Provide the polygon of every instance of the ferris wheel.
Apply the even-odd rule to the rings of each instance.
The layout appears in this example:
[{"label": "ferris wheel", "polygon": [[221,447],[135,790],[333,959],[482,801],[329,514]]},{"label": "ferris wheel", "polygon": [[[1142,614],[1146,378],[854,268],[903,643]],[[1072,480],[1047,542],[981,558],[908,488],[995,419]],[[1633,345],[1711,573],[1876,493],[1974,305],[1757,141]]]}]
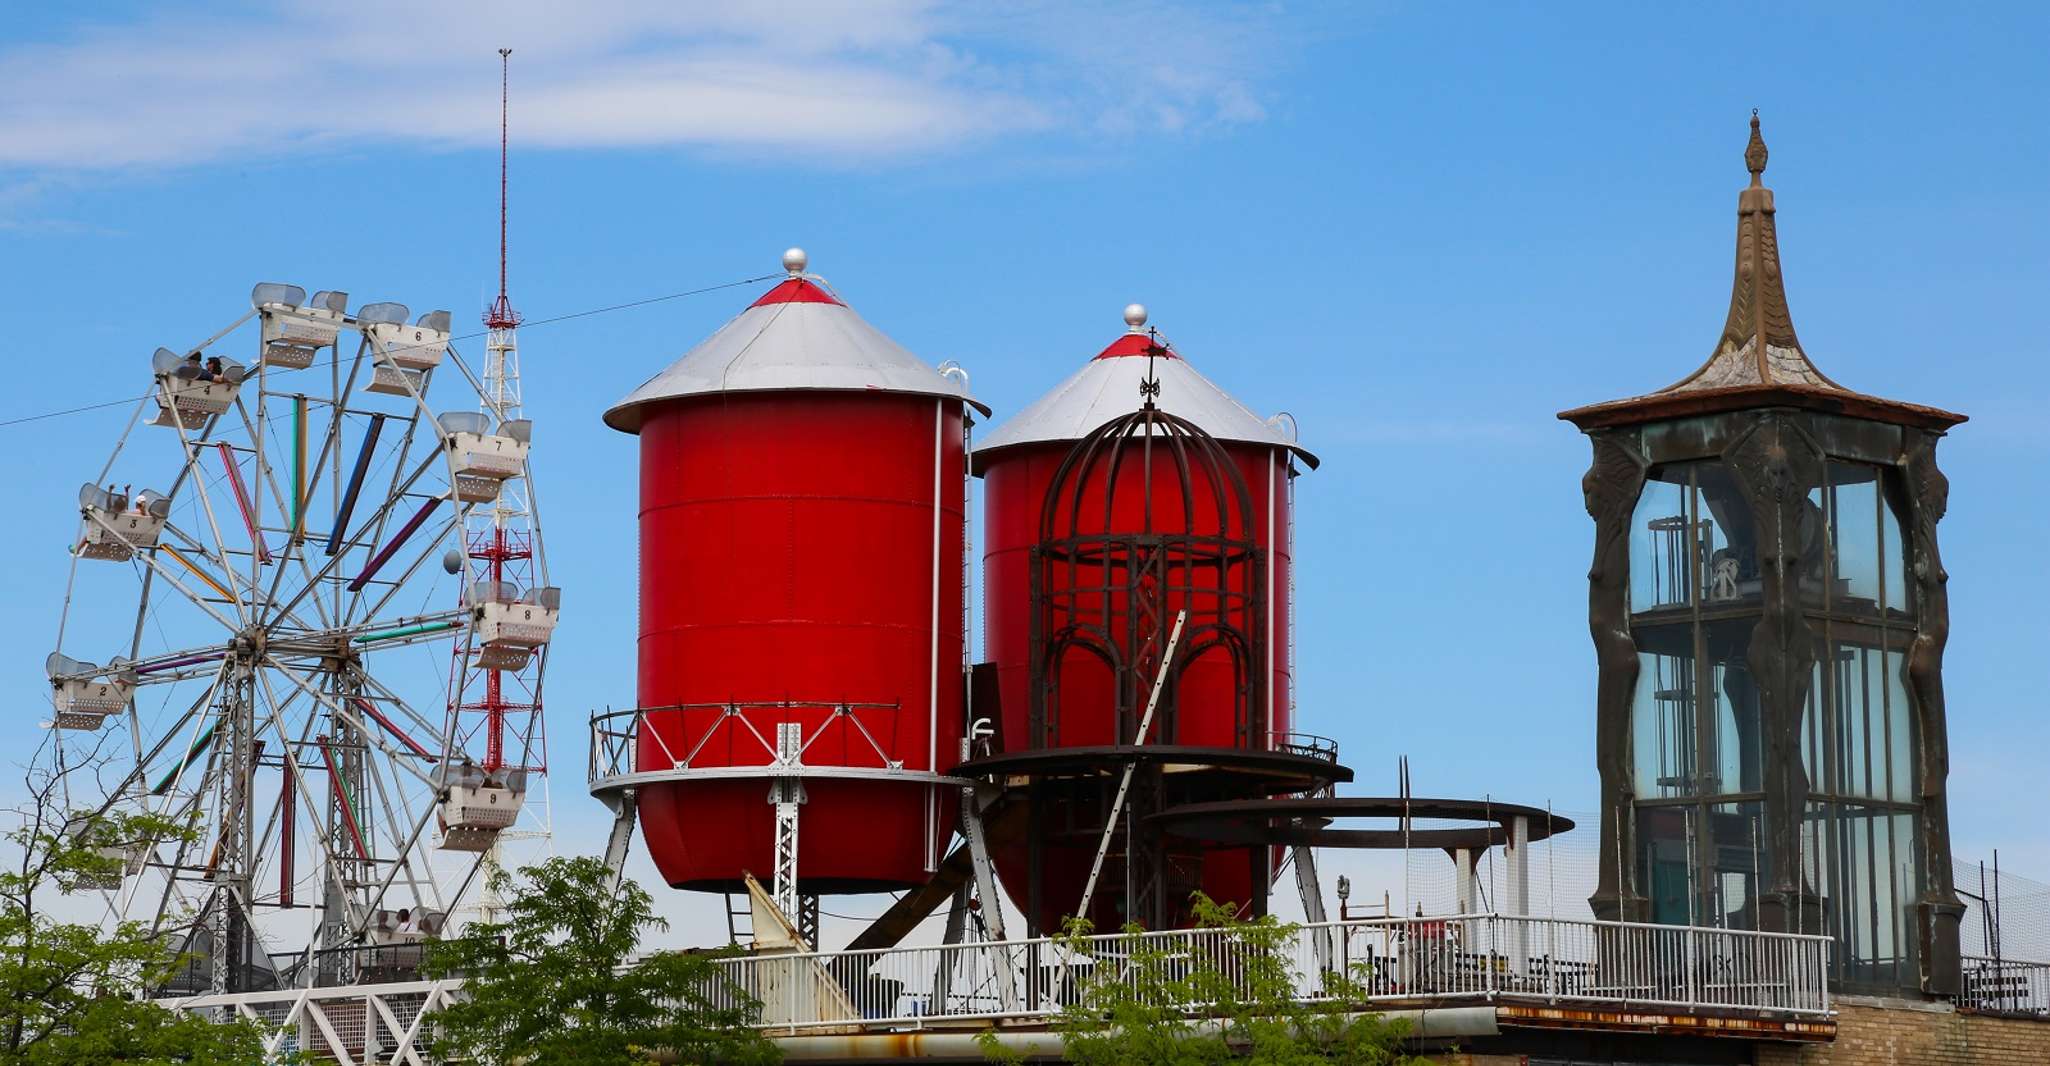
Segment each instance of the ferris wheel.
[{"label": "ferris wheel", "polygon": [[[54,760],[94,764],[114,806],[173,817],[193,833],[121,849],[121,873],[81,887],[101,893],[109,918],[180,930],[193,964],[172,992],[220,992],[359,978],[369,968],[418,964],[417,938],[436,934],[482,886],[481,870],[502,838],[545,830],[545,738],[540,707],[548,644],[560,614],[559,590],[550,584],[530,469],[531,422],[521,417],[513,333],[494,322],[481,377],[450,346],[450,313],[375,302],[348,313],[348,295],[267,282],[254,288],[251,311],[193,349],[156,351],[151,386],[97,477],[84,484],[56,650],[48,658]],[[227,354],[254,335],[247,363]]]}]

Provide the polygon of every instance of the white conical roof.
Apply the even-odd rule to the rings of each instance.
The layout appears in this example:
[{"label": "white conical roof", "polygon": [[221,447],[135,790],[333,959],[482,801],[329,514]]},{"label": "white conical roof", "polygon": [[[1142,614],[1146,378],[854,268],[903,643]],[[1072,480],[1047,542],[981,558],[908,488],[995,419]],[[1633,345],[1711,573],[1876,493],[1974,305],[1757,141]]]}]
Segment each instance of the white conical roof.
[{"label": "white conical roof", "polygon": [[1078,440],[1106,422],[1137,409],[1141,402],[1140,386],[1150,370],[1161,386],[1156,406],[1193,423],[1220,441],[1273,445],[1290,449],[1313,469],[1319,460],[1296,441],[1291,423],[1284,419],[1264,419],[1195,370],[1184,358],[1141,329],[1145,312],[1136,305],[1126,313],[1134,328],[1045,395],[976,441],[973,466],[979,474],[993,452],[1026,444]]},{"label": "white conical roof", "polygon": [[963,384],[946,376],[872,326],[832,294],[807,277],[795,273],[604,413],[605,424],[624,432],[638,433],[647,405],[682,397],[733,392],[810,390],[873,391],[958,397],[986,415],[990,410],[968,395]]}]

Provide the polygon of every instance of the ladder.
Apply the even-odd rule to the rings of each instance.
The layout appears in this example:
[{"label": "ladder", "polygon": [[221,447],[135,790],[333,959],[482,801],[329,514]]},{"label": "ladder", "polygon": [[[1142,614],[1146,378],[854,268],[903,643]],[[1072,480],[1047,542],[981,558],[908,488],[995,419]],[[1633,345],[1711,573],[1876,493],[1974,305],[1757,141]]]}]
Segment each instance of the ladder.
[{"label": "ladder", "polygon": [[752,912],[752,904],[744,890],[739,896],[738,906],[735,905],[735,893],[727,892],[723,894],[724,906],[731,944],[744,946],[752,943],[754,936]]}]

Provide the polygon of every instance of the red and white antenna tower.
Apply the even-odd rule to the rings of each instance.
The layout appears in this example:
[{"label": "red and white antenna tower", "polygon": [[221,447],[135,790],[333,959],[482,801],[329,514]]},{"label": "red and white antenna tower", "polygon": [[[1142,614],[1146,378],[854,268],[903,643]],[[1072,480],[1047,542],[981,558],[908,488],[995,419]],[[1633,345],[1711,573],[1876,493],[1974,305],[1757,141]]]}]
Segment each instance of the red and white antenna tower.
[{"label": "red and white antenna tower", "polygon": [[501,145],[500,284],[497,297],[484,316],[484,322],[491,331],[507,331],[510,342],[510,332],[520,324],[521,317],[511,306],[507,291],[508,168],[509,142],[509,66],[510,48],[502,48],[498,50],[502,62],[501,121]]},{"label": "red and white antenna tower", "polygon": [[[540,693],[547,652],[541,648],[516,669],[502,669],[478,646],[474,635],[458,643],[451,676],[449,723],[452,758],[473,758],[486,773],[521,772],[528,776],[527,799],[519,825],[500,834],[500,840],[546,838],[551,832],[545,732]],[[511,582],[523,590],[548,586],[547,565],[532,533],[538,519],[526,479],[508,479],[494,504],[472,509],[464,531],[466,596],[482,582]],[[482,394],[482,412],[498,424],[524,418],[516,331],[522,316],[512,308],[508,293],[509,48],[501,48],[500,286],[496,297],[482,317],[488,330]],[[482,905],[488,913],[495,903],[487,890]],[[493,845],[492,862],[498,862],[499,846]]]}]

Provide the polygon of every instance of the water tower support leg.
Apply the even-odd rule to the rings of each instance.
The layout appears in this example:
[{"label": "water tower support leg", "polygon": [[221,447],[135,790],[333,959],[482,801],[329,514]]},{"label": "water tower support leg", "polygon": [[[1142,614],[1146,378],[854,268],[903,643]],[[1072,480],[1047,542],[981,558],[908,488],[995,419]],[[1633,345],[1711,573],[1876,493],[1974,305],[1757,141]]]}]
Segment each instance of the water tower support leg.
[{"label": "water tower support leg", "polygon": [[[942,942],[943,946],[959,945],[966,940],[968,906],[972,886],[965,882],[953,893],[948,912]],[[941,951],[937,953],[934,977],[928,1008],[929,1013],[946,1014],[948,999],[951,991],[955,959],[960,956],[958,952]]]},{"label": "water tower support leg", "polygon": [[624,866],[637,819],[638,790],[626,789],[621,792],[615,812],[615,819],[609,835],[605,855],[605,863],[610,875],[610,884],[615,890],[623,879]]},{"label": "water tower support leg", "polygon": [[[1508,862],[1507,911],[1520,918],[1530,914],[1529,849],[1529,818],[1517,817],[1512,820],[1509,845],[1506,855]],[[1513,922],[1514,933],[1511,939],[1511,948],[1513,972],[1519,974],[1526,972],[1529,949],[1530,930],[1527,922]]]},{"label": "water tower support leg", "polygon": [[[1306,925],[1321,926],[1329,920],[1325,906],[1314,855],[1314,849],[1306,845],[1294,845],[1290,851],[1298,890],[1303,905]],[[1318,929],[1311,932],[1311,944],[1316,963],[1320,972],[1329,972],[1331,968],[1331,943],[1329,930]]]},{"label": "water tower support leg", "polygon": [[800,937],[816,951],[820,948],[820,896],[812,893],[799,894],[798,913],[794,916],[798,927]]},{"label": "water tower support leg", "polygon": [[[802,777],[793,774],[775,779],[771,787],[770,801],[775,807],[775,828],[774,879],[771,887],[774,905],[784,915],[795,923],[802,908],[798,884],[799,808],[806,801]],[[778,723],[777,766],[795,770],[800,765],[803,741],[801,723]]]},{"label": "water tower support leg", "polygon": [[1003,940],[1005,936],[1001,903],[994,867],[989,853],[986,831],[981,819],[979,807],[972,788],[964,788],[962,802],[962,824],[969,848],[974,873],[973,878],[977,892],[983,904],[983,918],[991,940]]},{"label": "water tower support leg", "polygon": [[[968,843],[976,892],[982,904],[980,912],[990,943],[988,961],[996,978],[1001,1005],[1007,1011],[1017,1011],[1020,1005],[1013,967],[1016,961],[1004,945],[1005,935],[1003,905],[987,843],[987,834],[981,818],[981,809],[974,790],[971,786],[962,790],[962,829]],[[1027,909],[1037,905],[1038,880],[1037,852],[1032,857],[1031,890]],[[1031,928],[1034,919],[1028,913],[1027,926]]]}]

